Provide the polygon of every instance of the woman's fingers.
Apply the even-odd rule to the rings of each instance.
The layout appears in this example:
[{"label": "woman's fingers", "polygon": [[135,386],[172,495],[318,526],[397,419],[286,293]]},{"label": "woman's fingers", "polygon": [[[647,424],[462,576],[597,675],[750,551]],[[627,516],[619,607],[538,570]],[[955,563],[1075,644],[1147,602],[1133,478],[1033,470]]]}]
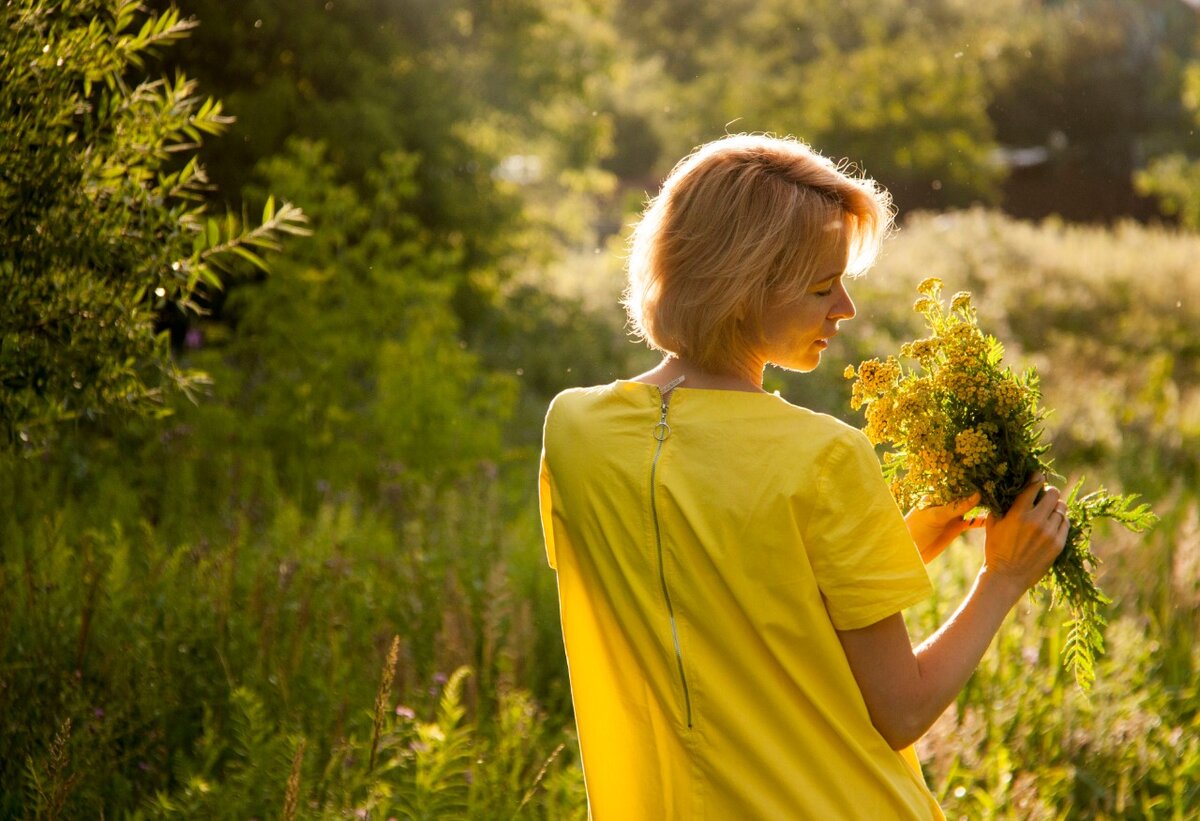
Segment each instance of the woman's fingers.
[{"label": "woman's fingers", "polygon": [[968,497],[951,502],[949,507],[956,515],[961,516],[966,514],[980,502],[981,494],[977,492]]},{"label": "woman's fingers", "polygon": [[1026,588],[1037,582],[1063,548],[1068,528],[1068,509],[1059,489],[1044,486],[1044,476],[1037,473],[1018,496],[1007,515],[988,525],[988,541],[985,547],[985,561],[989,568],[1017,580]]},{"label": "woman's fingers", "polygon": [[1020,493],[1014,501],[1012,508],[1031,508],[1035,506],[1036,495],[1044,489],[1045,475],[1039,472],[1034,474],[1027,485]]},{"label": "woman's fingers", "polygon": [[951,504],[956,516],[961,517],[962,525],[963,530],[983,527],[986,523],[986,514],[977,515],[966,519],[966,514],[978,505],[981,500],[981,493],[977,492],[970,496]]},{"label": "woman's fingers", "polygon": [[1061,549],[1065,548],[1065,535],[1070,526],[1069,517],[1065,509],[1064,509],[1055,534],[1056,539],[1064,539],[1062,544],[1059,549],[1061,553]]},{"label": "woman's fingers", "polygon": [[[1053,486],[1045,488],[1042,497],[1034,504],[1034,510],[1046,518],[1058,514],[1061,501],[1061,491]],[[1065,503],[1061,512],[1065,515]]]},{"label": "woman's fingers", "polygon": [[1049,514],[1049,523],[1057,537],[1060,531],[1069,526],[1069,513],[1067,505],[1060,497]]}]

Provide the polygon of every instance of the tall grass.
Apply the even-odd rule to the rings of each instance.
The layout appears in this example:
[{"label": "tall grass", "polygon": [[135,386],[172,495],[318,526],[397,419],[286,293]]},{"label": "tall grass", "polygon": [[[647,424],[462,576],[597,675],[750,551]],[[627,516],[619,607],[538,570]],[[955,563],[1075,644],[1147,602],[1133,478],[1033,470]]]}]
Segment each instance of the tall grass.
[{"label": "tall grass", "polygon": [[411,488],[400,522],[349,497],[329,499],[309,513],[283,501],[272,508],[242,508],[207,522],[198,516],[192,540],[168,542],[160,531],[175,528],[143,518],[122,523],[120,497],[135,505],[137,492],[107,473],[101,483],[78,484],[55,465],[17,464],[0,472],[0,490],[16,502],[0,529],[5,547],[0,617],[0,748],[17,754],[0,756],[0,817],[39,815],[76,817],[141,808],[146,814],[240,818],[287,813],[299,818],[375,807],[402,818],[410,796],[460,788],[472,817],[492,818],[487,806],[519,805],[538,781],[521,817],[545,817],[544,808],[579,790],[574,754],[554,751],[569,741],[564,712],[549,720],[524,689],[540,685],[546,704],[565,702],[561,653],[533,661],[534,647],[558,648],[552,599],[523,585],[553,583],[512,570],[539,562],[534,518],[500,514],[507,479],[491,469],[439,488]]}]

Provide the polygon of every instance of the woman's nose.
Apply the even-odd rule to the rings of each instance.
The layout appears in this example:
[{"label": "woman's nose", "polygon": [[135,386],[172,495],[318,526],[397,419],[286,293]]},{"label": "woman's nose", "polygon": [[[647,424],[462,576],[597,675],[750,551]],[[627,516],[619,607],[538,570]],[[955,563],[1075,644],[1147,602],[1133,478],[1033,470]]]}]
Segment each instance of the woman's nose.
[{"label": "woman's nose", "polygon": [[840,290],[840,299],[835,302],[830,313],[831,318],[839,320],[847,320],[853,318],[856,314],[856,309],[854,303],[843,286]]}]

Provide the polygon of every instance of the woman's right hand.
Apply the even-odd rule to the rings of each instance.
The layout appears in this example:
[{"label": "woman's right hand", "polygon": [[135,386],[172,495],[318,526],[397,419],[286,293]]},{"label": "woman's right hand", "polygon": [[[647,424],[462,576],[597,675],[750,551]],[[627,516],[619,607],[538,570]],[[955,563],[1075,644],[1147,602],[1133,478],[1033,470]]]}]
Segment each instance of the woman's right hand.
[{"label": "woman's right hand", "polygon": [[[1065,545],[1069,525],[1066,504],[1057,488],[1044,486],[1045,475],[1036,473],[1017,498],[1005,516],[998,520],[991,517],[987,520],[984,569],[987,574],[1012,586],[1019,597],[1043,577]],[[1038,491],[1044,491],[1039,499]]]}]

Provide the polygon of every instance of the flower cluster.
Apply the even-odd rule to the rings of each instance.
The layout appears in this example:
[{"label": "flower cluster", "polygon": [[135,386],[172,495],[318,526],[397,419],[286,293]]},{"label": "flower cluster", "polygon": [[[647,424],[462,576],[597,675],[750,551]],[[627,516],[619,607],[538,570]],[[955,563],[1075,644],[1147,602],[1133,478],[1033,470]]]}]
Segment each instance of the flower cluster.
[{"label": "flower cluster", "polygon": [[[1042,437],[1037,373],[1030,369],[1018,375],[1002,363],[1004,351],[997,339],[981,332],[969,292],[954,293],[947,308],[941,297],[942,282],[933,277],[922,282],[914,309],[923,316],[930,336],[902,344],[899,358],[871,359],[846,369],[845,377],[853,380],[851,407],[865,411],[865,433],[876,444],[885,445],[884,470],[896,499],[903,507],[939,505],[980,493],[980,506],[1003,516],[1034,472],[1052,473]],[[1101,606],[1107,601],[1094,584],[1096,559],[1089,546],[1093,520],[1107,517],[1140,532],[1156,521],[1146,505],[1134,506],[1135,496],[1111,496],[1102,490],[1083,497],[1077,484],[1068,497],[1068,544],[1042,583],[1050,590],[1052,603],[1065,603],[1070,612],[1069,633],[1063,652],[1064,663],[1072,668],[1081,687],[1088,688],[1094,677],[1094,657],[1103,650]],[[916,363],[906,368],[900,358]]]},{"label": "flower cluster", "polygon": [[984,508],[1006,510],[1032,472],[1041,467],[1046,448],[1038,443],[1040,418],[1036,377],[1031,371],[1019,377],[1000,365],[1004,353],[1000,343],[980,331],[969,292],[956,293],[947,311],[940,299],[942,283],[934,278],[921,283],[915,309],[923,315],[932,335],[903,344],[899,356],[916,362],[917,368],[905,369],[896,356],[868,360],[845,371],[846,378],[854,378],[852,408],[865,410],[867,435],[873,442],[894,446],[885,465],[898,501],[904,506],[946,503],[980,491]]}]

